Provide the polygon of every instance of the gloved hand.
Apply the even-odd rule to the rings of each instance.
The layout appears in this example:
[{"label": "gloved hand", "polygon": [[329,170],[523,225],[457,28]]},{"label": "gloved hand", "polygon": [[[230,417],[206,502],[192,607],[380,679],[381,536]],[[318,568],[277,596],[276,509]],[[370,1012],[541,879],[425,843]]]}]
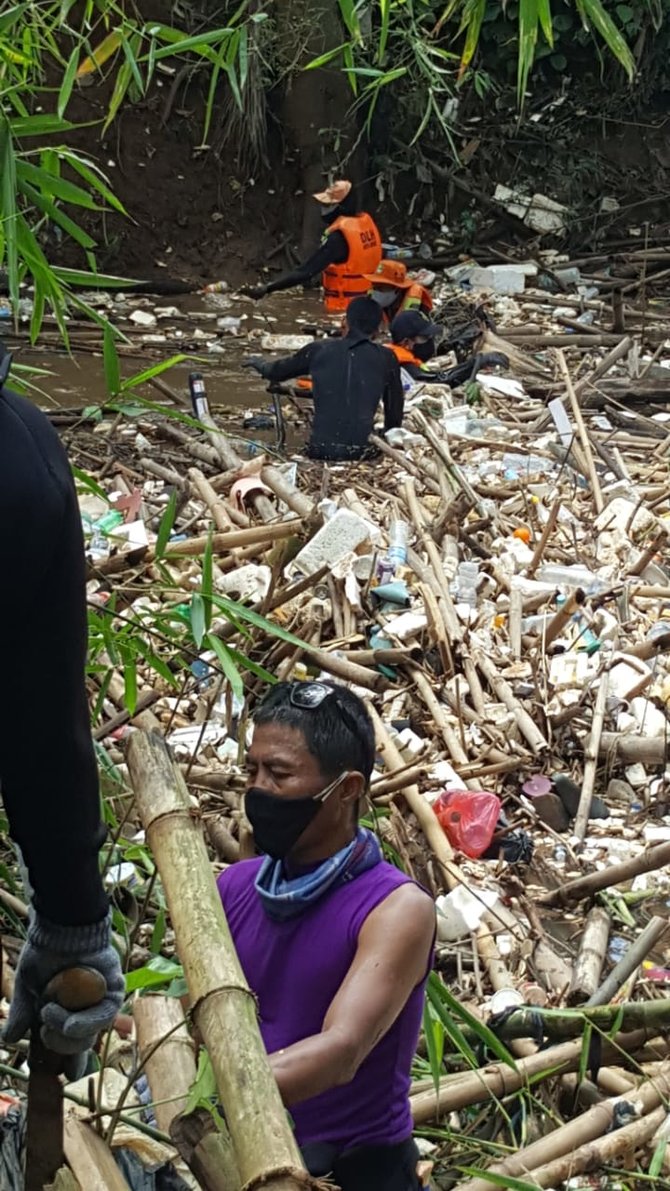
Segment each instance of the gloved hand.
[{"label": "gloved hand", "polygon": [[255,287],[249,286],[243,286],[240,292],[249,297],[255,300],[258,300],[266,296],[267,292],[267,285],[260,285]]},{"label": "gloved hand", "polygon": [[246,358],[243,362],[243,367],[245,368],[254,369],[259,375],[265,379],[267,379],[267,373],[269,366],[268,362],[261,357],[255,356]]},{"label": "gloved hand", "polygon": [[[52,923],[40,915],[32,913],[27,939],[20,956],[15,976],[15,986],[3,1039],[6,1044],[16,1043],[28,1033],[37,1019],[41,1021],[41,1039],[49,1049],[61,1055],[80,1055],[93,1047],[99,1034],[111,1027],[124,999],[125,983],[118,955],[111,943],[111,913],[98,923],[84,926],[65,926]],[[79,966],[88,967],[100,972],[106,983],[106,995],[98,1005],[75,1012],[68,1011],[53,1001],[44,1002],[44,990],[53,977],[66,969]]]}]

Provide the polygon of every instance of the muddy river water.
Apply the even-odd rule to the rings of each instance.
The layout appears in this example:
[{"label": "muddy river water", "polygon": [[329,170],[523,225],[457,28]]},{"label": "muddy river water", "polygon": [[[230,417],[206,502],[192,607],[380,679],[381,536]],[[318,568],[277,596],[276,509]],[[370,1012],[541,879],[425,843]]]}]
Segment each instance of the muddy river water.
[{"label": "muddy river water", "polygon": [[[203,372],[211,407],[259,408],[269,405],[265,382],[253,371],[242,367],[244,357],[257,354],[274,358],[260,347],[264,334],[304,334],[305,325],[326,324],[318,291],[309,292],[272,295],[259,302],[233,294],[205,296],[195,295],[155,299],[131,295],[106,312],[111,320],[122,329],[132,343],[133,355],[120,358],[123,378],[137,374],[158,361],[179,353],[187,354],[190,359],[162,375],[173,389],[188,393],[187,375],[194,370]],[[101,349],[83,352],[74,347],[72,353],[50,347],[18,348],[11,344],[17,362],[48,370],[49,374],[38,381],[43,394],[39,404],[73,408],[104,403],[108,398]],[[129,317],[137,309],[157,315],[157,326],[150,329],[133,325]],[[217,328],[217,319],[242,319],[237,333]],[[145,397],[161,400],[154,388],[146,386],[138,391]],[[144,339],[157,334],[166,335],[165,342],[158,344]]]}]

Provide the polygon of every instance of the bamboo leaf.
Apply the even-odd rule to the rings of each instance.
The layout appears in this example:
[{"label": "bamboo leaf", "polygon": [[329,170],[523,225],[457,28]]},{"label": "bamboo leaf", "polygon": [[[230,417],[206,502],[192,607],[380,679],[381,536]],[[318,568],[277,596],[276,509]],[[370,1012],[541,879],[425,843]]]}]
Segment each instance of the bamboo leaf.
[{"label": "bamboo leaf", "polygon": [[473,1178],[478,1178],[489,1182],[494,1186],[502,1188],[508,1188],[512,1191],[537,1191],[537,1184],[531,1184],[519,1179],[506,1175],[500,1175],[483,1169],[472,1167],[462,1167],[460,1166],[456,1168],[463,1174]]},{"label": "bamboo leaf", "polygon": [[520,0],[519,7],[519,45],[517,69],[517,97],[519,106],[523,107],[528,78],[534,60],[537,41],[537,35],[539,18],[538,7],[538,0]]},{"label": "bamboo leaf", "polygon": [[67,107],[72,91],[76,75],[79,57],[79,47],[77,44],[72,51],[60,87],[57,104],[57,113],[58,117],[62,118]]},{"label": "bamboo leaf", "polygon": [[5,258],[9,293],[14,310],[17,310],[19,295],[19,257],[16,200],[17,181],[16,176],[16,162],[10,126],[4,118],[0,115],[0,227],[4,244],[4,252],[0,257],[0,264]]},{"label": "bamboo leaf", "polygon": [[427,1001],[425,1002],[423,1017],[423,1030],[431,1073],[436,1091],[439,1087],[444,1047],[444,1030],[439,1020],[435,1018]]},{"label": "bamboo leaf", "polygon": [[591,1022],[585,1019],[583,1038],[578,1073],[578,1083],[581,1084],[584,1080],[586,1076],[589,1062],[590,1048],[593,1029]]},{"label": "bamboo leaf", "polygon": [[88,192],[81,187],[61,177],[56,173],[23,160],[20,164],[20,172],[22,177],[41,191],[45,196],[59,199],[90,210],[101,210],[99,206]]},{"label": "bamboo leaf", "polygon": [[[136,388],[171,368],[176,366],[192,358],[182,354],[177,354],[150,367],[128,378],[123,383],[122,388],[123,392]],[[196,426],[200,425],[196,422],[192,422]]]},{"label": "bamboo leaf", "polygon": [[114,88],[103,127],[103,132],[107,130],[115,118],[118,111],[125,97],[132,78],[132,72],[128,62],[124,62],[117,74]]},{"label": "bamboo leaf", "polygon": [[114,329],[107,321],[103,330],[103,362],[106,387],[110,396],[116,396],[120,390],[121,382],[119,357],[116,349]]},{"label": "bamboo leaf", "polygon": [[218,594],[213,594],[212,599],[215,606],[232,619],[245,620],[256,627],[263,629],[269,636],[274,636],[295,646],[304,646],[305,642],[265,617],[242,604]]},{"label": "bamboo leaf", "polygon": [[303,67],[303,71],[318,69],[330,62],[341,55],[345,47],[346,43],[342,44],[313,59]]},{"label": "bamboo leaf", "polygon": [[176,489],[170,493],[169,501],[161,518],[155,546],[155,555],[156,559],[162,558],[172,530],[176,513],[177,497]]},{"label": "bamboo leaf", "polygon": [[[459,79],[463,76],[474,56],[479,40],[480,33],[486,9],[486,0],[468,0],[466,7],[467,15],[466,38],[459,69]],[[527,0],[520,0],[521,6]]]},{"label": "bamboo leaf", "polygon": [[234,695],[241,700],[244,696],[244,688],[241,676],[228,648],[220,639],[210,632],[207,637],[207,644],[215,653],[222,669],[229,682]]},{"label": "bamboo leaf", "polygon": [[192,636],[197,648],[200,649],[206,632],[206,616],[204,602],[201,593],[197,592],[192,595],[190,606],[190,624]]},{"label": "bamboo leaf", "polygon": [[383,62],[387,46],[390,24],[390,10],[391,0],[379,0],[380,14],[381,23],[379,32],[376,59],[379,63]]},{"label": "bamboo leaf", "polygon": [[54,203],[46,195],[42,194],[24,179],[21,171],[17,178],[17,189],[50,219],[64,229],[82,248],[89,249],[95,247],[95,241],[77,224]]},{"label": "bamboo leaf", "polygon": [[137,680],[137,667],[135,658],[129,658],[124,665],[124,702],[127,709],[131,716],[135,713],[137,706],[138,691]]},{"label": "bamboo leaf", "polygon": [[18,138],[48,135],[71,131],[77,126],[66,120],[53,115],[31,115],[24,118],[20,117],[10,120],[10,126],[12,135]]},{"label": "bamboo leaf", "polygon": [[[107,204],[117,210],[120,214],[127,215],[126,209],[113,193],[107,184],[107,179],[100,169],[92,162],[66,147],[61,146],[58,151],[61,158],[67,162],[91,187],[97,191]],[[115,283],[129,283],[123,279],[115,278],[109,278]],[[107,275],[100,275],[103,281]]]},{"label": "bamboo leaf", "polygon": [[76,77],[81,78],[94,73],[102,67],[116,52],[122,43],[123,39],[123,32],[120,28],[111,32],[100,42],[91,55],[84,59],[77,71]]},{"label": "bamboo leaf", "polygon": [[662,1138],[656,1145],[649,1167],[648,1172],[650,1178],[655,1179],[659,1177],[663,1169],[664,1165],[668,1142],[666,1138]]},{"label": "bamboo leaf", "polygon": [[153,988],[168,983],[172,980],[183,976],[183,968],[178,964],[161,956],[156,956],[143,967],[127,973],[125,978],[126,988],[126,994],[139,990]]},{"label": "bamboo leaf", "polygon": [[211,528],[208,535],[202,563],[202,569],[201,592],[204,610],[205,626],[207,632],[211,626],[212,611],[213,575],[213,560],[212,533]]},{"label": "bamboo leaf", "polygon": [[635,61],[626,41],[600,0],[576,0],[578,10],[586,26],[592,25],[602,37],[611,52],[621,64],[632,83],[635,73]]}]

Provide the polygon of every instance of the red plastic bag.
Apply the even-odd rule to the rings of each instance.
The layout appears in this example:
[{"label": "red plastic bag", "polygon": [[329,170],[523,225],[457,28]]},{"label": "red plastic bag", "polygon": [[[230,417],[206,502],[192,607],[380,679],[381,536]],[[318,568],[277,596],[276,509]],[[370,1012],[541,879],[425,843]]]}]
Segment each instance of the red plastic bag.
[{"label": "red plastic bag", "polygon": [[433,804],[433,809],[447,837],[453,848],[471,858],[479,858],[491,844],[501,810],[501,802],[495,794],[487,791],[453,790],[442,793]]}]

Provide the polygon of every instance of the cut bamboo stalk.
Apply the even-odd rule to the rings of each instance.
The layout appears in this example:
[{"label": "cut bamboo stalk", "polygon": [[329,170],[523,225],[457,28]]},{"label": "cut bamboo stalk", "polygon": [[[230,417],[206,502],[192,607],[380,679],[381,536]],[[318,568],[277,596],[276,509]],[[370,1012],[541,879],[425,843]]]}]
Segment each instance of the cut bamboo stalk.
[{"label": "cut bamboo stalk", "polygon": [[[229,469],[241,469],[242,461],[235,451],[226,434],[220,430],[211,414],[207,412],[200,420],[210,433],[210,440],[219,457],[224,468]],[[274,505],[264,493],[259,493],[250,496],[250,501],[261,520],[265,522],[273,521],[277,515]]]},{"label": "cut bamboo stalk", "polygon": [[640,576],[641,575],[657,553],[665,548],[667,544],[668,534],[668,530],[664,528],[657,533],[653,539],[640,555],[636,562],[632,565],[626,573],[626,577]]},{"label": "cut bamboo stalk", "polygon": [[[225,553],[235,548],[278,541],[299,532],[303,524],[298,518],[285,521],[276,521],[273,525],[265,524],[243,529],[214,534],[211,539],[214,553]],[[167,543],[166,557],[200,556],[206,548],[209,540],[209,535],[187,539],[180,542]],[[152,558],[154,552],[149,550]]]},{"label": "cut bamboo stalk", "polygon": [[[599,1030],[607,1033],[616,1027],[617,1031],[629,1031],[644,1028],[648,1034],[663,1030],[670,1019],[670,998],[647,1001],[629,1001],[619,1005],[613,1005],[603,1002],[597,1005],[583,1005],[577,1008],[565,1009],[548,1009],[520,1007],[511,1012],[498,1028],[499,1037],[504,1041],[531,1036],[539,1021],[542,1023],[543,1035],[554,1043],[581,1036],[586,1023],[591,1023]],[[509,983],[501,987],[509,987]]]},{"label": "cut bamboo stalk", "polygon": [[576,612],[585,602],[585,593],[579,588],[567,597],[565,601],[546,626],[542,636],[543,647],[545,651],[563,631]]},{"label": "cut bamboo stalk", "polygon": [[530,715],[515,697],[511,688],[504,678],[500,675],[491,659],[479,650],[474,653],[474,659],[479,669],[498,698],[513,715],[520,731],[525,738],[532,751],[537,754],[549,748],[548,743],[532,719]]},{"label": "cut bamboo stalk", "polygon": [[555,499],[551,507],[548,517],[534,551],[533,556],[526,572],[528,578],[532,578],[543,556],[550,537],[554,530],[557,522],[561,506],[561,497]]},{"label": "cut bamboo stalk", "polygon": [[309,1184],[258,1030],[255,1001],[246,984],[232,942],[207,855],[200,825],[192,816],[188,792],[182,775],[172,762],[162,737],[135,733],[128,743],[128,766],[140,815],[160,874],[193,1007],[194,1020],[208,1051],[231,1138],[242,1185],[253,1189],[262,1186],[270,1191],[303,1191]]},{"label": "cut bamboo stalk", "polygon": [[586,1006],[595,1006],[606,1005],[618,991],[629,977],[647,956],[666,929],[668,925],[667,919],[655,915],[649,922],[643,931],[629,948],[601,986],[586,1002]]},{"label": "cut bamboo stalk", "polygon": [[169,1133],[173,1119],[185,1109],[191,1085],[195,1082],[196,1068],[193,1042],[187,1031],[182,1005],[179,999],[161,994],[150,994],[135,998],[133,1005],[133,1016],[136,1026],[139,1057],[144,1066],[155,1106],[154,1110],[157,1126],[161,1131]]},{"label": "cut bamboo stalk", "polygon": [[574,389],[563,351],[559,348],[556,354],[559,366],[566,388],[577,427],[579,437],[586,462],[593,495],[594,502],[597,513],[603,512],[604,504],[599,478],[596,470],[590,441],[577,396]]},{"label": "cut bamboo stalk", "polygon": [[82,1188],[100,1191],[130,1191],[129,1185],[116,1164],[109,1148],[98,1133],[71,1109],[65,1112],[63,1144],[65,1157]]},{"label": "cut bamboo stalk", "polygon": [[556,1186],[579,1174],[611,1163],[648,1142],[667,1119],[666,1107],[659,1107],[640,1119],[593,1141],[588,1142],[565,1156],[528,1172],[523,1180],[542,1188]]},{"label": "cut bamboo stalk", "polygon": [[300,517],[309,522],[316,517],[318,522],[320,518],[311,499],[290,484],[288,480],[273,465],[267,465],[261,469],[261,479],[272,490],[276,497]]},{"label": "cut bamboo stalk", "polygon": [[515,661],[521,659],[522,645],[521,625],[523,606],[523,596],[519,587],[512,584],[509,596],[509,616],[508,620],[509,634],[509,642],[512,656]]},{"label": "cut bamboo stalk", "polygon": [[[588,1143],[602,1137],[611,1129],[615,1109],[621,1098],[617,1096],[594,1106],[574,1120],[568,1122],[533,1143],[518,1150],[502,1161],[491,1166],[488,1170],[493,1175],[522,1178],[540,1164],[544,1165],[562,1158]],[[665,1093],[670,1092],[670,1073],[666,1070],[655,1080],[646,1082],[626,1097],[633,1102],[642,1117],[659,1105]],[[472,1178],[458,1184],[454,1191],[491,1191],[492,1182],[483,1178]],[[556,1179],[556,1185],[563,1181]]]},{"label": "cut bamboo stalk", "polygon": [[238,841],[234,838],[225,820],[220,815],[205,815],[203,819],[206,832],[218,858],[227,863],[233,863],[240,859],[240,849]]},{"label": "cut bamboo stalk", "polygon": [[612,761],[617,760],[628,764],[632,764],[638,761],[643,764],[654,765],[664,764],[668,757],[669,745],[664,736],[658,738],[618,734],[613,732],[603,732],[600,741],[600,753],[608,756]]},{"label": "cut bamboo stalk", "polygon": [[607,868],[570,881],[553,891],[539,897],[538,904],[545,906],[559,906],[589,897],[603,889],[612,887],[631,880],[639,874],[657,870],[670,863],[670,841],[650,848],[638,856]]},{"label": "cut bamboo stalk", "polygon": [[426,705],[435,727],[441,736],[452,760],[458,765],[466,765],[470,762],[457,733],[447,719],[446,708],[440,703],[428,678],[417,666],[406,667],[411,675],[417,690]]},{"label": "cut bamboo stalk", "polygon": [[217,529],[222,532],[228,532],[234,528],[233,524],[225,504],[217,495],[209,481],[198,468],[191,468],[188,472],[188,478],[198,496],[205,504]]},{"label": "cut bamboo stalk", "polygon": [[606,954],[611,924],[610,916],[605,909],[599,906],[594,906],[587,916],[568,994],[568,1004],[575,1005],[585,1003],[597,990],[600,983],[600,977]]},{"label": "cut bamboo stalk", "polygon": [[[484,1068],[442,1078],[438,1091],[433,1088],[410,1096],[410,1104],[415,1125],[420,1125],[462,1108],[494,1098],[503,1098],[517,1091],[531,1079],[552,1078],[559,1074],[579,1070],[584,1042],[579,1038],[535,1053],[517,1061],[515,1069],[502,1062],[491,1063]],[[626,1035],[619,1035],[616,1045],[604,1038],[602,1058],[603,1062],[617,1059],[622,1051],[633,1055],[649,1038],[645,1029]]]},{"label": "cut bamboo stalk", "polygon": [[597,770],[600,738],[602,733],[607,706],[609,686],[609,672],[602,669],[593,715],[591,729],[586,741],[584,753],[585,761],[582,785],[577,812],[573,828],[573,834],[582,845],[587,830]]},{"label": "cut bamboo stalk", "polygon": [[171,1130],[171,1138],[175,1146],[204,1191],[241,1191],[241,1184],[234,1157],[230,1137],[225,1127],[218,1129],[210,1113],[204,1109],[197,1109],[192,1113],[174,1120]]}]

